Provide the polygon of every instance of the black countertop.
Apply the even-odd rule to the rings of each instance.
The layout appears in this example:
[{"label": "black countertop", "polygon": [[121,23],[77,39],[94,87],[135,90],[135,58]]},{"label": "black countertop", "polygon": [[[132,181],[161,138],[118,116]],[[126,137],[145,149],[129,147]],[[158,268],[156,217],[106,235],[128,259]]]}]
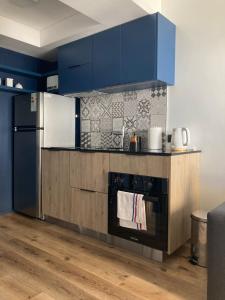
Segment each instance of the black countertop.
[{"label": "black countertop", "polygon": [[176,151],[153,150],[143,149],[142,151],[132,152],[128,150],[111,148],[93,148],[65,147],[43,147],[42,149],[53,151],[73,151],[88,152],[92,152],[115,153],[133,155],[151,155],[166,156],[181,155],[195,153],[199,153],[202,151],[200,150],[194,150]]}]

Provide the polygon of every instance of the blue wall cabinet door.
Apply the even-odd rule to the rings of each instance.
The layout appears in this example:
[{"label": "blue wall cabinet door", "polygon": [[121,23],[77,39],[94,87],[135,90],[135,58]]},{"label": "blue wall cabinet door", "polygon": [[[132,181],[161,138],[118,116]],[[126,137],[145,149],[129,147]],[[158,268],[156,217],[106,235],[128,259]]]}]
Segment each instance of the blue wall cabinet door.
[{"label": "blue wall cabinet door", "polygon": [[156,15],[146,16],[127,23],[122,26],[122,56],[121,60],[122,64],[121,71],[122,83],[130,83],[147,81],[151,78],[155,78],[156,72],[156,50],[157,52],[156,43]]},{"label": "blue wall cabinet door", "polygon": [[122,25],[122,47],[121,70],[121,79],[122,83],[135,83],[149,81],[161,81],[167,84],[174,84],[175,53],[175,25],[157,12],[156,14],[148,15]]},{"label": "blue wall cabinet door", "polygon": [[59,91],[61,95],[72,93],[86,91],[88,91],[92,89],[92,68],[90,63],[89,63],[78,66],[70,67],[69,67],[65,69],[59,69]]},{"label": "blue wall cabinet door", "polygon": [[85,64],[91,62],[92,54],[92,38],[88,37],[89,38],[84,38],[71,43],[65,45],[58,48],[58,69],[62,69],[70,67],[74,67]]},{"label": "blue wall cabinet door", "polygon": [[78,92],[91,90],[92,88],[92,37],[88,37],[71,43],[63,46],[58,49],[58,60],[59,82],[59,94],[66,94]]},{"label": "blue wall cabinet door", "polygon": [[93,83],[94,89],[96,89],[115,85],[120,84],[120,78],[121,72],[120,74],[121,64],[121,25],[113,28],[99,33],[93,36]]},{"label": "blue wall cabinet door", "polygon": [[124,24],[60,47],[58,53],[59,80],[60,90],[60,94],[66,94],[110,87],[118,86],[122,90],[127,88],[126,84],[131,84],[130,88],[141,88],[148,87],[152,85],[170,85],[174,84],[175,57],[175,25],[157,12],[156,14],[148,15]]}]

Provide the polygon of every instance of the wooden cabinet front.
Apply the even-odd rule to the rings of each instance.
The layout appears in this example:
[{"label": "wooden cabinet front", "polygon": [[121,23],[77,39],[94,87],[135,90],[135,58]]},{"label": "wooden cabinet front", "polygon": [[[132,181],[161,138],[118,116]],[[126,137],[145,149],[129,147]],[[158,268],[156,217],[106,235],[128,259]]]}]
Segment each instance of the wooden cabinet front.
[{"label": "wooden cabinet front", "polygon": [[105,194],[91,191],[74,189],[73,187],[72,192],[72,205],[71,209],[72,213],[72,222],[85,228],[90,229],[97,232],[106,233],[108,232],[107,220],[108,218],[108,204],[107,195]]},{"label": "wooden cabinet front", "polygon": [[60,219],[69,222],[71,218],[71,190],[69,187],[69,152],[65,151],[48,151],[46,150],[42,152],[42,207],[44,215]]},{"label": "wooden cabinet front", "polygon": [[168,178],[169,174],[170,158],[165,156],[147,155],[114,154],[110,153],[110,172],[117,172],[124,173],[141,175],[146,176],[151,176],[164,178]]},{"label": "wooden cabinet front", "polygon": [[109,153],[94,153],[70,152],[70,183],[72,187],[93,191],[104,193],[108,193],[108,183],[109,161]]}]

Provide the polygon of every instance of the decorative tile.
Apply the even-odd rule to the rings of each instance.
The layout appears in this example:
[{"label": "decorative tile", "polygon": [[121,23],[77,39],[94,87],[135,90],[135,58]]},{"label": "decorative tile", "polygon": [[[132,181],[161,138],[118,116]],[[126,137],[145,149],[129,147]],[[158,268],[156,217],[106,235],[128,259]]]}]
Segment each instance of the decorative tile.
[{"label": "decorative tile", "polygon": [[99,101],[97,97],[95,96],[91,96],[90,98],[89,96],[88,103],[88,104],[92,107],[97,104],[98,104]]},{"label": "decorative tile", "polygon": [[150,126],[150,120],[149,116],[143,118],[141,115],[137,115],[137,130],[148,130]]},{"label": "decorative tile", "polygon": [[130,144],[130,134],[127,132],[126,132],[124,137],[123,146],[124,150],[129,150]]},{"label": "decorative tile", "polygon": [[104,147],[119,147],[120,139],[118,135],[114,134],[117,131],[121,131],[123,126],[125,126],[124,148],[128,150],[129,146],[130,136],[132,132],[136,132],[143,137],[144,145],[147,144],[146,137],[149,127],[154,126],[166,127],[167,99],[167,87],[153,87],[155,88],[145,89],[137,91],[128,91],[123,93],[105,94],[98,94],[87,97],[81,98],[81,146],[90,147],[98,147],[101,145]]},{"label": "decorative tile", "polygon": [[91,146],[91,134],[89,133],[81,133],[81,147],[90,148]]},{"label": "decorative tile", "polygon": [[110,131],[111,133],[112,129],[112,119],[108,118],[104,119],[103,117],[100,121],[100,129],[103,133],[103,131],[105,132]]},{"label": "decorative tile", "polygon": [[124,102],[124,116],[127,117],[131,117],[136,115],[137,111],[137,101],[135,101],[131,100],[133,101],[128,101]]},{"label": "decorative tile", "polygon": [[93,104],[93,106],[90,106],[90,119],[93,120],[97,120],[101,118],[103,111],[103,107],[102,109],[101,103],[97,103]]},{"label": "decorative tile", "polygon": [[90,129],[91,127],[91,132],[99,132],[100,130],[100,120],[91,120],[91,121],[90,125],[91,123]]},{"label": "decorative tile", "polygon": [[118,118],[123,117],[124,113],[124,103],[122,102],[113,102],[112,105],[112,117],[114,118]]},{"label": "decorative tile", "polygon": [[123,143],[122,139],[123,139],[122,135],[118,134],[112,133],[112,147],[115,148],[122,148],[122,144],[123,146],[122,141]]},{"label": "decorative tile", "polygon": [[110,132],[102,132],[101,135],[101,146],[104,147],[108,148],[112,147],[112,133]]},{"label": "decorative tile", "polygon": [[115,94],[111,94],[113,95],[112,98],[112,102],[124,102],[123,95],[122,93],[113,93]]},{"label": "decorative tile", "polygon": [[153,127],[161,127],[166,128],[166,115],[154,115],[152,114],[150,118],[150,126]]},{"label": "decorative tile", "polygon": [[151,99],[151,114],[166,114],[167,112],[167,98],[162,96],[158,97],[156,97]]},{"label": "decorative tile", "polygon": [[82,119],[81,122],[81,132],[90,132],[90,120],[88,120]]},{"label": "decorative tile", "polygon": [[150,113],[150,109],[151,105],[150,104],[150,100],[145,98],[142,98],[138,103],[138,108],[137,110],[139,115],[143,118],[148,117]]},{"label": "decorative tile", "polygon": [[114,118],[113,121],[113,131],[122,131],[123,125],[124,125],[123,122],[124,122],[123,118]]},{"label": "decorative tile", "polygon": [[161,96],[166,97],[167,93],[167,88],[165,87],[154,87],[156,88],[152,88],[151,91],[151,96],[152,98],[159,97]]},{"label": "decorative tile", "polygon": [[110,104],[106,106],[103,100],[101,104],[102,106],[102,111],[103,109],[102,116],[100,117],[105,118],[112,118],[112,105]]},{"label": "decorative tile", "polygon": [[124,122],[125,130],[130,132],[136,130],[137,121],[136,120],[136,116],[132,116],[134,117],[126,117],[124,118]]},{"label": "decorative tile", "polygon": [[144,98],[146,99],[150,99],[151,97],[151,89],[145,89],[141,90],[138,90],[137,93],[137,99],[139,100]]},{"label": "decorative tile", "polygon": [[85,119],[89,119],[90,117],[90,111],[87,105],[81,105],[81,118]]},{"label": "decorative tile", "polygon": [[127,91],[123,93],[123,96],[124,102],[137,100],[137,91]]},{"label": "decorative tile", "polygon": [[100,147],[101,145],[101,133],[99,132],[92,132],[91,135],[91,147]]}]

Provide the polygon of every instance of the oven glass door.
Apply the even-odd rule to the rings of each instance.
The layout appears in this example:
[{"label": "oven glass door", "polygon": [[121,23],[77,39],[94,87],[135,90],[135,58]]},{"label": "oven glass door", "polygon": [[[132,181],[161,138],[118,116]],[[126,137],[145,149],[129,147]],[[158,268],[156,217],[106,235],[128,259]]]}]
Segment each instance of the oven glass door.
[{"label": "oven glass door", "polygon": [[[109,173],[109,218],[108,222],[109,226],[109,233],[145,245],[161,250],[167,250],[168,213],[168,183],[167,179],[152,177],[119,173]],[[142,194],[144,195],[143,200],[145,201],[146,223],[146,230],[132,229],[121,226],[121,222],[117,215],[117,195],[118,191],[122,191],[131,193]]]}]

